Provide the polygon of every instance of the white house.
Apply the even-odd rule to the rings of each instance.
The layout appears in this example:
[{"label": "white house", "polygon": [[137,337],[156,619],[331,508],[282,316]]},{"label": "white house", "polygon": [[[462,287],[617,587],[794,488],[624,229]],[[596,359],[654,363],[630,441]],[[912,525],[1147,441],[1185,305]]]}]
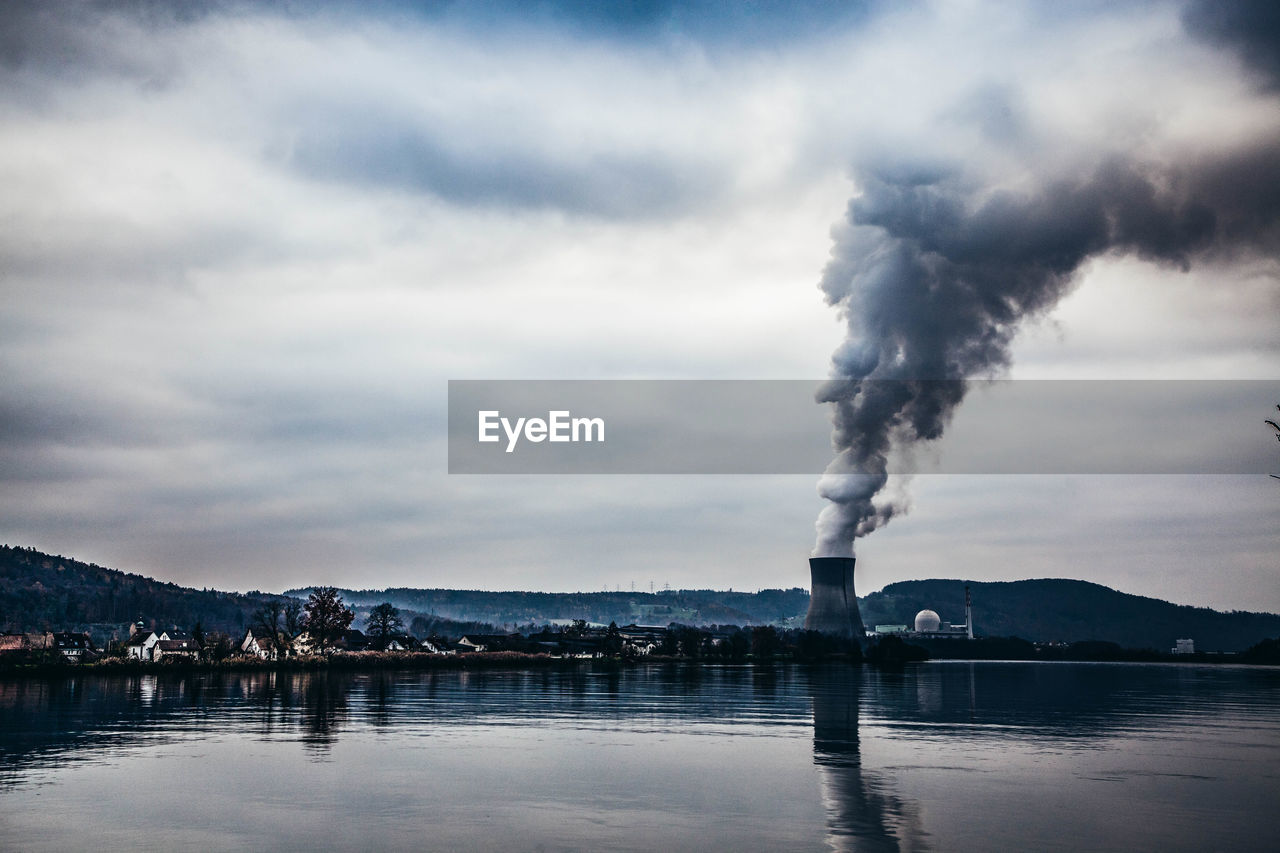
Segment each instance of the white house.
[{"label": "white house", "polygon": [[[179,630],[168,630],[158,633],[145,628],[140,621],[130,627],[130,636],[127,642],[127,652],[129,657],[145,661],[159,660],[166,656],[180,656],[198,658],[199,647],[187,633]],[[157,649],[160,643],[166,643],[164,649]]]},{"label": "white house", "polygon": [[128,656],[139,660],[150,661],[154,659],[154,648],[161,638],[153,631],[143,628],[140,622],[136,625],[131,626],[129,639],[127,643]]},{"label": "white house", "polygon": [[255,635],[253,629],[249,629],[246,633],[245,637],[240,646],[242,652],[266,660],[277,660],[280,655],[279,643],[271,637]]},{"label": "white house", "polygon": [[316,653],[315,645],[308,631],[303,631],[289,643],[292,653],[299,655],[310,655]]},{"label": "white house", "polygon": [[420,646],[422,650],[435,654],[446,655],[456,655],[458,650],[454,647],[446,640],[436,637],[431,637],[421,641]]}]

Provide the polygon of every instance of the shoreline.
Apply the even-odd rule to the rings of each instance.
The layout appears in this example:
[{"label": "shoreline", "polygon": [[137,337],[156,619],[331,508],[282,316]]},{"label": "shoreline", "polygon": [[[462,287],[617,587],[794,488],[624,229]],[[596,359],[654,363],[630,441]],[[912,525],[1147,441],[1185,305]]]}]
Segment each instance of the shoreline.
[{"label": "shoreline", "polygon": [[238,659],[215,662],[195,662],[184,660],[165,662],[113,659],[82,664],[62,663],[17,664],[0,666],[0,680],[19,680],[29,677],[45,677],[241,673],[264,672],[303,673],[431,670],[450,671],[479,670],[568,670],[585,668],[612,671],[648,665],[721,666],[729,665],[757,667],[846,665],[893,671],[923,663],[1157,664],[1162,665],[1276,667],[1276,662],[1247,660],[1241,656],[1197,655],[1192,656],[1130,657],[1109,659],[932,657],[922,661],[877,663],[851,660],[842,654],[811,660],[780,656],[766,659],[691,658],[672,656],[648,656],[640,658],[564,658],[541,654],[498,651],[446,656],[417,653],[377,653],[373,656],[347,654],[324,657],[317,656],[277,661]]}]

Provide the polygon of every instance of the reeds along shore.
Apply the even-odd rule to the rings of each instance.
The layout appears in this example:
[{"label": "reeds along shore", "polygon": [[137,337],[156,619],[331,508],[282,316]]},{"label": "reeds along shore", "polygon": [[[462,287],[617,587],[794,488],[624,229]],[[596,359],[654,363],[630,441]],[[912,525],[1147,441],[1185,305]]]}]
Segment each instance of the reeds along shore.
[{"label": "reeds along shore", "polygon": [[119,674],[185,672],[357,670],[372,669],[464,669],[494,667],[541,667],[572,666],[584,663],[620,663],[616,660],[602,659],[591,660],[553,657],[547,654],[497,651],[445,656],[415,652],[367,652],[314,656],[298,656],[276,661],[245,657],[235,657],[217,661],[193,661],[186,659],[172,659],[156,662],[114,657],[81,664],[58,662],[22,662],[0,663],[0,675],[43,674]]}]

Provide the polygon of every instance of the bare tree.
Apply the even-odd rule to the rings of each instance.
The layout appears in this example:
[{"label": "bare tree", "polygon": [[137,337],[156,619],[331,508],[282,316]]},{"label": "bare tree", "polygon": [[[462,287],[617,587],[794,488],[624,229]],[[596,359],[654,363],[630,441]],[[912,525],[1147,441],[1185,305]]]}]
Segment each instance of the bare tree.
[{"label": "bare tree", "polygon": [[384,602],[371,609],[370,614],[366,621],[366,629],[370,635],[379,639],[384,644],[390,636],[404,633],[404,625],[397,608],[389,602]]},{"label": "bare tree", "polygon": [[278,642],[282,627],[283,608],[281,602],[276,599],[270,599],[262,604],[253,614],[250,627],[257,634],[274,642]]},{"label": "bare tree", "polygon": [[334,644],[349,627],[354,618],[354,613],[346,607],[344,602],[337,590],[332,587],[318,587],[310,596],[304,607],[306,613],[305,627],[317,650],[322,653],[331,648]]},{"label": "bare tree", "polygon": [[284,606],[284,625],[290,639],[294,638],[303,631],[304,623],[303,605],[300,600],[291,598]]}]

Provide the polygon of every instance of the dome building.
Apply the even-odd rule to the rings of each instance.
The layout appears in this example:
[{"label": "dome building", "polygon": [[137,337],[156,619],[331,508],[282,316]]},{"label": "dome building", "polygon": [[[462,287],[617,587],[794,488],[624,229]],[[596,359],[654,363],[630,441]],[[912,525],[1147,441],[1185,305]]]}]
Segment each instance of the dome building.
[{"label": "dome building", "polygon": [[935,633],[939,631],[941,627],[941,620],[939,615],[933,610],[926,609],[921,611],[915,616],[914,623],[914,630],[918,633]]},{"label": "dome building", "polygon": [[965,619],[964,623],[951,623],[943,621],[936,610],[926,608],[919,611],[910,624],[876,624],[874,635],[879,636],[891,634],[898,634],[904,637],[931,640],[974,639],[971,598],[968,585],[964,587]]}]

